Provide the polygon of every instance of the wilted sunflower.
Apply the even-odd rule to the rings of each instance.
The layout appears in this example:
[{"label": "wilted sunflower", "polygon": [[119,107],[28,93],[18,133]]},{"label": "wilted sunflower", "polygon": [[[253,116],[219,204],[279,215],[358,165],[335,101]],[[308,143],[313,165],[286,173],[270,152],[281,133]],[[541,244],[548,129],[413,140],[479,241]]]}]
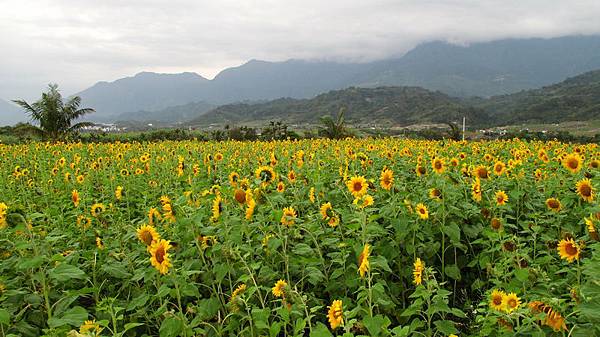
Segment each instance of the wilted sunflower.
[{"label": "wilted sunflower", "polygon": [[292,207],[287,207],[283,209],[283,214],[280,221],[285,226],[289,227],[293,225],[297,216],[297,214],[294,208]]},{"label": "wilted sunflower", "polygon": [[508,200],[508,197],[506,193],[502,190],[495,192],[495,198],[497,205],[501,206],[505,205]]},{"label": "wilted sunflower", "polygon": [[91,214],[93,217],[97,217],[102,213],[105,211],[105,206],[101,203],[96,203],[91,206]]},{"label": "wilted sunflower", "polygon": [[240,295],[244,293],[247,288],[246,284],[240,284],[232,293],[231,297],[229,302],[231,303],[233,311],[237,311],[239,309],[237,301]]},{"label": "wilted sunflower", "polygon": [[285,297],[285,290],[288,284],[286,284],[288,283],[284,280],[281,279],[277,281],[272,289],[272,294],[276,297]]},{"label": "wilted sunflower", "polygon": [[443,173],[445,170],[445,164],[443,159],[439,158],[434,158],[431,165],[433,170],[433,171],[439,174]]},{"label": "wilted sunflower", "polygon": [[366,194],[368,186],[366,179],[362,176],[353,176],[350,180],[346,182],[347,187],[351,194],[356,198],[357,198],[365,194]]},{"label": "wilted sunflower", "polygon": [[564,317],[560,313],[553,310],[553,308],[547,305],[541,301],[531,301],[528,305],[533,314],[538,314],[543,313],[546,315],[542,323],[552,328],[556,332],[563,330],[567,330]]},{"label": "wilted sunflower", "polygon": [[490,225],[492,229],[497,230],[503,229],[502,228],[503,226],[501,220],[495,217],[491,219]]},{"label": "wilted sunflower", "polygon": [[343,317],[343,312],[342,301],[340,300],[334,300],[331,306],[329,306],[328,315],[328,320],[330,324],[331,329],[335,330],[339,326],[344,324]]},{"label": "wilted sunflower", "polygon": [[428,219],[429,215],[429,213],[427,207],[422,203],[418,203],[416,206],[416,212],[420,218],[424,220]]},{"label": "wilted sunflower", "polygon": [[79,207],[78,206],[80,202],[80,197],[78,191],[74,189],[73,191],[72,189],[72,201],[75,207]]},{"label": "wilted sunflower", "polygon": [[222,201],[222,199],[218,194],[213,201],[212,206],[212,215],[211,219],[216,222],[219,218],[223,210]]},{"label": "wilted sunflower", "polygon": [[366,243],[363,249],[358,258],[358,271],[360,275],[361,278],[364,278],[365,273],[369,270],[370,265],[369,263],[370,249],[370,245]]},{"label": "wilted sunflower", "polygon": [[554,212],[558,212],[561,210],[562,206],[560,201],[556,198],[548,198],[546,201],[546,205],[548,209],[554,211]]},{"label": "wilted sunflower", "polygon": [[580,246],[571,238],[566,239],[562,239],[559,243],[557,249],[561,259],[566,259],[570,263],[580,258]]},{"label": "wilted sunflower", "polygon": [[515,310],[520,306],[521,302],[519,297],[513,292],[503,296],[503,302],[502,300],[503,310],[508,313],[509,313]]},{"label": "wilted sunflower", "polygon": [[504,309],[503,302],[503,298],[507,297],[506,296],[506,293],[500,290],[494,289],[491,294],[490,298],[489,307],[497,311],[503,311]]},{"label": "wilted sunflower", "polygon": [[486,179],[489,177],[489,173],[487,168],[485,166],[479,165],[474,169],[473,174],[476,177],[480,179]]},{"label": "wilted sunflower", "polygon": [[246,202],[246,192],[243,190],[239,188],[237,188],[234,193],[234,198],[238,203],[243,204]]},{"label": "wilted sunflower", "polygon": [[576,173],[580,171],[582,167],[582,160],[578,153],[572,153],[568,155],[562,160],[562,165],[568,170],[572,173]]},{"label": "wilted sunflower", "polygon": [[595,193],[590,180],[586,178],[577,182],[576,185],[577,192],[584,200],[588,202],[592,202],[594,198]]},{"label": "wilted sunflower", "polygon": [[390,190],[393,184],[394,179],[393,175],[393,171],[389,169],[384,169],[381,173],[380,180],[380,184],[382,188],[386,190]]},{"label": "wilted sunflower", "polygon": [[150,261],[153,266],[162,274],[168,273],[169,269],[172,265],[170,261],[168,250],[171,248],[170,242],[167,240],[161,239],[151,244],[150,249],[149,249],[151,256]]},{"label": "wilted sunflower", "polygon": [[431,188],[429,191],[429,197],[432,199],[436,200],[440,200],[442,199],[442,195],[440,190],[436,188]]},{"label": "wilted sunflower", "polygon": [[416,285],[421,285],[422,283],[422,279],[424,268],[424,264],[420,258],[417,258],[414,263],[413,276],[413,283]]},{"label": "wilted sunflower", "polygon": [[422,165],[417,165],[415,169],[415,173],[416,172],[418,176],[422,176],[426,174],[427,172],[425,168],[426,167],[420,166]]},{"label": "wilted sunflower", "polygon": [[151,246],[153,242],[157,242],[160,238],[160,236],[154,227],[150,225],[142,225],[141,227],[137,229],[137,235],[140,241],[142,241],[147,247]]},{"label": "wilted sunflower", "polygon": [[600,241],[600,237],[597,231],[596,226],[594,222],[594,216],[592,215],[591,214],[589,218],[584,218],[584,221],[590,237],[596,241]]}]

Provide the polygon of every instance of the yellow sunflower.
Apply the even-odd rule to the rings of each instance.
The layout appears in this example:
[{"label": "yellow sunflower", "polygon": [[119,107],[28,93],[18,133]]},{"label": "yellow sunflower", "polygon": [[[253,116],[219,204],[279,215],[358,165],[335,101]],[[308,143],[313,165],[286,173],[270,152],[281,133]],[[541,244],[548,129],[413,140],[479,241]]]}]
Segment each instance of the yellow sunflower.
[{"label": "yellow sunflower", "polygon": [[370,245],[366,243],[363,249],[358,258],[358,267],[359,265],[358,271],[359,273],[361,278],[364,278],[365,273],[369,270],[370,265],[369,263],[370,249]]},{"label": "yellow sunflower", "polygon": [[347,187],[351,194],[355,197],[359,197],[365,194],[366,194],[368,186],[366,179],[362,176],[353,176],[350,180],[346,182]]},{"label": "yellow sunflower", "polygon": [[331,306],[329,306],[328,315],[328,320],[330,324],[331,329],[335,330],[338,327],[344,324],[343,317],[343,312],[342,301],[340,300],[334,300]]},{"label": "yellow sunflower", "polygon": [[153,266],[162,274],[168,273],[169,269],[172,265],[170,260],[168,251],[171,247],[170,242],[167,240],[161,239],[151,244],[149,252],[150,251],[151,256],[150,261]]},{"label": "yellow sunflower", "polygon": [[495,310],[498,311],[503,311],[504,309],[503,302],[503,298],[505,298],[507,294],[500,290],[494,289],[491,294],[489,305],[490,308]]},{"label": "yellow sunflower", "polygon": [[580,171],[582,167],[582,160],[578,153],[571,153],[566,156],[562,161],[562,165],[568,170],[572,173],[576,173]]},{"label": "yellow sunflower", "polygon": [[417,258],[414,263],[413,276],[413,283],[416,285],[420,285],[422,284],[422,280],[423,272],[425,267],[424,264],[420,258]]},{"label": "yellow sunflower", "polygon": [[494,165],[493,170],[494,174],[498,175],[498,176],[502,175],[505,171],[506,165],[501,161],[497,161]]},{"label": "yellow sunflower", "polygon": [[427,207],[422,203],[418,203],[416,206],[416,211],[419,217],[424,220],[428,219],[429,215],[429,213]]},{"label": "yellow sunflower", "polygon": [[560,201],[556,198],[548,198],[546,201],[546,205],[548,209],[554,211],[554,212],[558,212],[561,210],[562,206]]},{"label": "yellow sunflower", "polygon": [[508,196],[507,195],[503,190],[500,190],[495,193],[495,198],[497,205],[501,206],[505,205],[508,200]]},{"label": "yellow sunflower", "polygon": [[322,204],[322,206],[320,208],[320,213],[322,217],[323,220],[326,220],[334,216],[334,214],[332,206],[330,202],[329,202]]},{"label": "yellow sunflower", "polygon": [[386,190],[390,190],[393,184],[394,179],[393,175],[393,171],[388,169],[384,169],[381,173],[380,180],[380,184],[382,188]]},{"label": "yellow sunflower", "polygon": [[431,188],[429,191],[429,197],[432,199],[436,200],[440,200],[442,199],[442,195],[440,190],[436,188]]},{"label": "yellow sunflower", "polygon": [[218,220],[223,210],[222,199],[218,194],[213,201],[212,206],[212,215],[211,219],[214,221]]},{"label": "yellow sunflower", "polygon": [[240,177],[238,173],[234,171],[230,173],[228,177],[231,186],[236,187]]},{"label": "yellow sunflower", "polygon": [[489,177],[489,173],[487,168],[484,166],[480,165],[476,167],[473,172],[473,175],[480,179],[486,179]]},{"label": "yellow sunflower", "polygon": [[285,183],[284,185],[283,181],[280,181],[277,186],[277,192],[281,193],[285,191]]},{"label": "yellow sunflower", "polygon": [[561,259],[566,259],[570,263],[580,258],[580,246],[571,238],[566,239],[562,239],[559,243],[557,249]]},{"label": "yellow sunflower", "polygon": [[117,200],[121,200],[123,195],[123,187],[121,186],[117,186],[116,190],[115,191],[115,197]]},{"label": "yellow sunflower", "polygon": [[502,301],[503,309],[505,312],[509,313],[515,310],[520,306],[521,302],[519,297],[513,292],[508,294],[504,296],[503,297]]},{"label": "yellow sunflower", "polygon": [[473,182],[471,188],[471,192],[473,200],[477,201],[475,202],[480,202],[482,198],[481,183],[479,177],[477,177]]},{"label": "yellow sunflower", "polygon": [[426,174],[427,172],[425,168],[426,167],[420,166],[422,165],[417,165],[415,169],[415,173],[416,172],[418,176],[422,176]]},{"label": "yellow sunflower", "polygon": [[567,330],[564,317],[558,312],[557,312],[551,307],[547,305],[541,301],[533,301],[528,304],[528,306],[533,314],[537,314],[544,313],[545,317],[541,324],[547,325],[552,328],[556,332],[563,330]]},{"label": "yellow sunflower", "polygon": [[433,171],[439,174],[443,173],[445,170],[445,164],[443,159],[439,158],[434,158],[431,165],[433,170]]},{"label": "yellow sunflower", "polygon": [[240,204],[244,204],[246,201],[246,192],[243,190],[239,188],[237,188],[234,192],[234,199]]},{"label": "yellow sunflower", "polygon": [[79,333],[84,335],[88,335],[99,336],[103,329],[95,320],[86,320],[80,327],[79,329]]},{"label": "yellow sunflower", "polygon": [[268,184],[273,181],[276,177],[276,174],[272,167],[268,166],[262,166],[255,170],[255,175],[257,179],[261,180],[264,185]]},{"label": "yellow sunflower", "polygon": [[140,241],[142,242],[147,246],[151,246],[153,242],[157,242],[160,238],[160,236],[154,227],[150,225],[142,225],[141,227],[137,229],[137,235]]},{"label": "yellow sunflower", "polygon": [[285,290],[287,286],[288,285],[286,281],[281,279],[277,281],[272,289],[272,294],[276,297],[285,297]]},{"label": "yellow sunflower", "polygon": [[315,188],[313,187],[311,187],[309,191],[309,201],[312,203],[316,202],[315,201]]},{"label": "yellow sunflower", "polygon": [[293,225],[297,216],[297,214],[294,208],[292,207],[287,207],[283,209],[283,214],[280,221],[285,226],[289,227]]},{"label": "yellow sunflower", "polygon": [[93,217],[97,217],[102,213],[105,211],[105,206],[101,203],[96,203],[91,206],[91,214]]},{"label": "yellow sunflower", "polygon": [[594,189],[592,185],[590,180],[586,178],[579,181],[576,184],[577,193],[586,201],[588,202],[592,202],[594,198],[595,194]]}]

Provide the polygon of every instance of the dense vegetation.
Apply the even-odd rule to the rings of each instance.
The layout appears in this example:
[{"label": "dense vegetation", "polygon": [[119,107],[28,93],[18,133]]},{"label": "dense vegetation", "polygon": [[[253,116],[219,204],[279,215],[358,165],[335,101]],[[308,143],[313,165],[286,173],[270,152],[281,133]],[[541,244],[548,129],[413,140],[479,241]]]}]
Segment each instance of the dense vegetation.
[{"label": "dense vegetation", "polygon": [[491,142],[418,141],[391,139],[364,139],[251,142],[210,142],[174,141],[151,143],[34,143],[0,147],[0,292],[0,331],[7,336],[164,336],[306,336],[316,337],[351,336],[594,336],[600,334],[600,251],[598,195],[600,156],[597,144],[571,145],[558,142],[495,141]]}]

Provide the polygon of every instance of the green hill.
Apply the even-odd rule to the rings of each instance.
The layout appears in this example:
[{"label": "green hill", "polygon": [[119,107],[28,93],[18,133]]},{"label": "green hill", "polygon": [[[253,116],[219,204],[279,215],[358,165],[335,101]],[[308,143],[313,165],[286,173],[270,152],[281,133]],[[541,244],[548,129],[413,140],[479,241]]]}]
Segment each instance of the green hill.
[{"label": "green hill", "polygon": [[318,122],[320,117],[326,115],[334,115],[343,107],[346,111],[346,118],[348,122],[355,124],[371,123],[393,125],[405,125],[421,123],[443,123],[451,121],[459,122],[465,115],[471,123],[484,124],[488,117],[480,110],[467,106],[458,99],[450,97],[440,92],[435,92],[417,87],[395,87],[361,88],[352,87],[347,89],[327,92],[310,99],[298,99],[284,98],[263,103],[249,104],[233,104],[221,106],[193,120],[188,124],[195,125],[222,124],[237,124],[261,122],[272,120],[283,120],[287,123],[296,124]]},{"label": "green hill", "polygon": [[559,83],[538,89],[523,91],[508,95],[495,96],[488,99],[473,99],[465,101],[465,104],[474,106],[487,112],[494,120],[495,124],[536,123],[556,123],[568,121],[583,121],[600,119],[600,70],[596,70],[573,77]]}]

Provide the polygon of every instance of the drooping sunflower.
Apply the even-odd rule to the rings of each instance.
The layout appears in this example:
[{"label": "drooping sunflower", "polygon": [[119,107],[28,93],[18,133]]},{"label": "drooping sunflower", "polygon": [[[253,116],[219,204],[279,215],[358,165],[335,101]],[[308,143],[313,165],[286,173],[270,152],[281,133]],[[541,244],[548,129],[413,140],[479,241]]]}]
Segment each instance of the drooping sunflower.
[{"label": "drooping sunflower", "polygon": [[347,187],[351,194],[356,198],[366,194],[368,186],[366,179],[362,176],[353,176],[350,180],[346,182]]},{"label": "drooping sunflower", "polygon": [[413,283],[416,285],[420,285],[422,284],[422,280],[423,272],[425,267],[424,264],[420,258],[417,258],[414,263],[413,276]]},{"label": "drooping sunflower", "polygon": [[75,207],[78,207],[80,202],[80,198],[79,194],[77,190],[74,189],[73,188],[71,198],[72,196],[72,201]]},{"label": "drooping sunflower", "polygon": [[541,301],[533,301],[528,304],[528,306],[533,314],[537,314],[544,313],[545,317],[541,324],[547,325],[552,328],[556,332],[567,329],[564,317],[558,312],[548,305]]},{"label": "drooping sunflower", "polygon": [[316,202],[315,201],[315,188],[313,187],[311,187],[309,191],[309,201],[312,203]]},{"label": "drooping sunflower", "polygon": [[445,170],[445,164],[443,159],[439,158],[434,158],[431,165],[434,172],[435,172],[438,174],[442,174]]},{"label": "drooping sunflower", "polygon": [[503,226],[501,220],[495,217],[491,219],[490,224],[491,228],[495,230],[499,230],[503,228]]},{"label": "drooping sunflower", "polygon": [[289,227],[293,225],[297,216],[297,214],[294,208],[292,207],[287,207],[283,209],[283,214],[280,221],[285,226]]},{"label": "drooping sunflower", "polygon": [[0,203],[0,229],[2,229],[6,228],[8,224],[6,218],[8,207],[5,203]]},{"label": "drooping sunflower", "polygon": [[161,239],[151,244],[149,252],[150,251],[151,256],[150,261],[153,266],[162,274],[168,273],[169,269],[172,265],[170,259],[168,251],[171,247],[170,242],[167,240]]},{"label": "drooping sunflower", "polygon": [[418,176],[422,176],[426,174],[427,173],[426,168],[420,165],[417,165],[415,169],[415,171]]},{"label": "drooping sunflower", "polygon": [[546,205],[548,209],[554,211],[554,212],[558,212],[561,210],[562,206],[560,201],[556,198],[548,198],[546,201]]},{"label": "drooping sunflower", "polygon": [[576,185],[577,192],[580,196],[582,198],[586,201],[588,202],[592,202],[594,200],[595,192],[592,185],[590,180],[586,178],[577,182]]},{"label": "drooping sunflower", "polygon": [[91,214],[93,217],[97,217],[102,213],[105,211],[105,206],[101,203],[96,203],[91,206]]},{"label": "drooping sunflower", "polygon": [[480,202],[482,198],[481,183],[479,177],[477,177],[473,182],[471,188],[471,193],[473,200],[477,201],[475,202]]},{"label": "drooping sunflower", "polygon": [[281,279],[277,281],[272,289],[272,294],[276,297],[285,297],[285,290],[288,284],[286,284],[288,283],[284,280]]},{"label": "drooping sunflower", "polygon": [[495,193],[495,198],[497,205],[501,206],[505,205],[508,200],[508,196],[507,195],[503,190],[500,190]]},{"label": "drooping sunflower", "polygon": [[218,220],[223,210],[222,201],[221,195],[217,195],[213,201],[212,206],[212,215],[211,219],[214,221]]},{"label": "drooping sunflower", "polygon": [[416,206],[416,212],[420,218],[424,220],[428,219],[429,215],[429,213],[427,207],[422,203],[418,203]]},{"label": "drooping sunflower", "polygon": [[329,306],[328,315],[328,320],[330,324],[331,329],[335,330],[338,327],[344,324],[343,317],[343,312],[342,301],[340,300],[334,300],[331,306]]},{"label": "drooping sunflower", "polygon": [[382,188],[386,190],[390,190],[393,184],[394,179],[393,175],[393,171],[389,169],[384,169],[381,173],[380,180],[380,184]]},{"label": "drooping sunflower", "polygon": [[362,196],[354,199],[353,204],[356,205],[362,209],[370,206],[374,204],[374,199],[371,195],[367,194]]},{"label": "drooping sunflower", "polygon": [[239,188],[237,188],[234,192],[234,199],[240,204],[244,204],[246,201],[246,192],[243,190]]},{"label": "drooping sunflower", "polygon": [[566,239],[562,239],[559,243],[557,249],[561,259],[566,259],[570,263],[580,258],[580,246],[571,238]]},{"label": "drooping sunflower", "polygon": [[159,211],[155,208],[150,208],[150,209],[148,212],[148,222],[150,225],[154,225],[155,221],[158,219],[160,219],[161,215]]},{"label": "drooping sunflower", "polygon": [[360,275],[361,278],[364,278],[364,276],[369,269],[370,267],[369,261],[370,251],[370,245],[366,243],[363,249],[358,258],[358,271]]},{"label": "drooping sunflower", "polygon": [[494,165],[493,170],[494,174],[498,175],[498,176],[502,175],[505,171],[506,165],[501,161],[497,161]]},{"label": "drooping sunflower", "polygon": [[116,190],[115,191],[115,197],[117,200],[121,200],[123,195],[123,187],[121,186],[117,186]]},{"label": "drooping sunflower", "polygon": [[491,294],[490,298],[489,307],[497,311],[504,311],[503,300],[506,296],[506,293],[500,290],[494,289]]},{"label": "drooping sunflower", "polygon": [[320,208],[320,213],[322,217],[323,220],[326,220],[334,216],[333,208],[330,202],[329,202],[322,204],[322,206]]},{"label": "drooping sunflower", "polygon": [[262,183],[266,185],[273,181],[276,177],[276,173],[275,172],[271,166],[262,166],[257,169],[256,168],[255,174],[256,178],[262,181]]},{"label": "drooping sunflower", "polygon": [[144,243],[148,247],[152,245],[152,243],[157,242],[160,238],[160,236],[156,230],[152,225],[148,225],[146,224],[144,225],[143,225],[137,229],[137,235],[139,240]]},{"label": "drooping sunflower", "polygon": [[238,302],[239,297],[244,293],[247,288],[246,284],[240,284],[232,293],[232,294],[229,301],[231,304],[233,312],[239,310],[239,306]]},{"label": "drooping sunflower", "polygon": [[598,233],[595,223],[594,216],[592,215],[591,214],[589,218],[584,218],[584,221],[589,234],[592,239],[596,241],[600,241],[600,236]]},{"label": "drooping sunflower", "polygon": [[296,180],[297,177],[295,172],[294,170],[290,170],[288,173],[288,180],[293,184]]},{"label": "drooping sunflower", "polygon": [[508,313],[509,313],[515,310],[520,306],[521,302],[519,297],[513,292],[503,296],[502,306],[503,304],[503,310]]},{"label": "drooping sunflower", "polygon": [[572,154],[568,154],[564,159],[563,157],[562,163],[563,167],[564,167],[572,173],[576,173],[580,171],[582,167],[582,160],[579,154],[575,153],[570,153]]}]

